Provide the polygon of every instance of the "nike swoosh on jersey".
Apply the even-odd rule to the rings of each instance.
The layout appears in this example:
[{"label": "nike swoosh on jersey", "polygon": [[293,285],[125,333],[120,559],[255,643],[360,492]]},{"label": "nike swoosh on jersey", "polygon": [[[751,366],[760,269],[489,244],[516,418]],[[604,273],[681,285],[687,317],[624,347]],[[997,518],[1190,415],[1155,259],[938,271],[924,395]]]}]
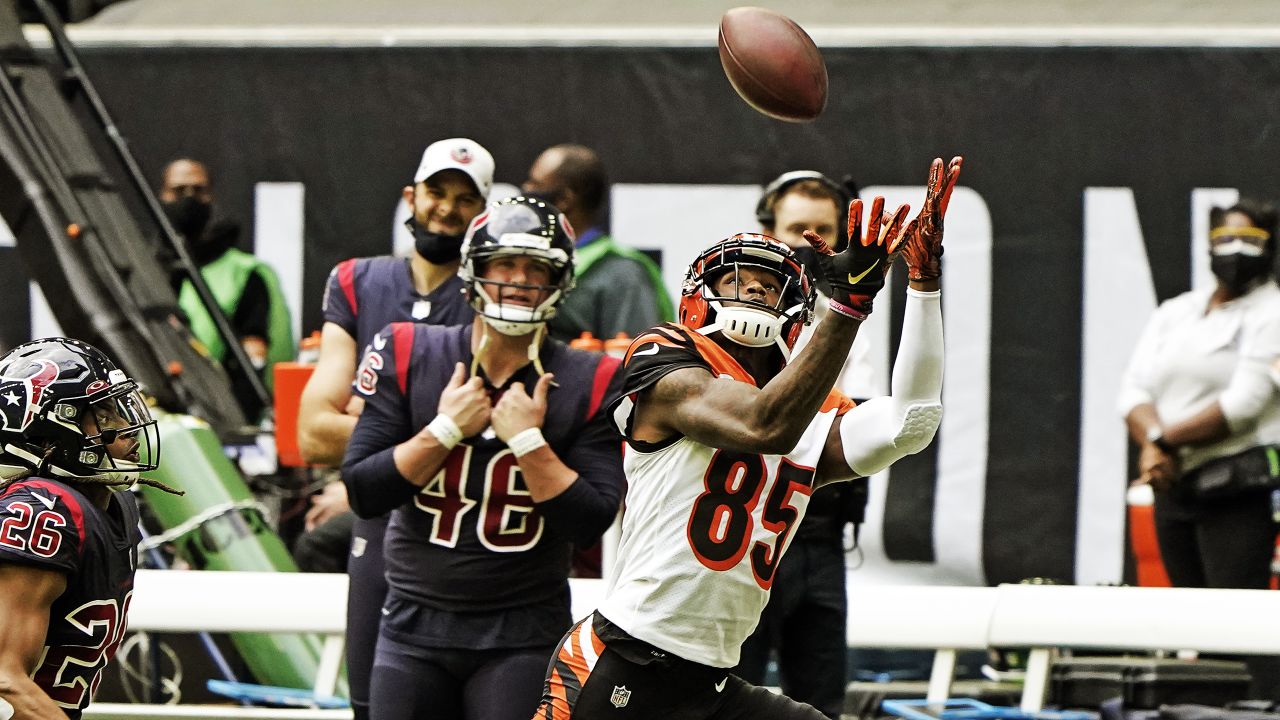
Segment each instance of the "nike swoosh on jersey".
[{"label": "nike swoosh on jersey", "polygon": [[636,351],[632,353],[632,357],[638,356],[649,355],[654,355],[658,353],[660,349],[657,344],[653,344],[644,350],[640,351]]},{"label": "nike swoosh on jersey", "polygon": [[55,504],[54,500],[41,495],[33,491],[32,490],[31,495],[42,503],[48,509],[53,509]]},{"label": "nike swoosh on jersey", "polygon": [[855,276],[851,273],[848,274],[848,280],[851,284],[855,284],[861,280],[873,269],[878,266],[880,260],[878,259],[873,264],[857,276]]},{"label": "nike swoosh on jersey", "polygon": [[717,693],[719,693],[723,691],[727,683],[727,676],[719,682],[715,684],[715,688]]}]

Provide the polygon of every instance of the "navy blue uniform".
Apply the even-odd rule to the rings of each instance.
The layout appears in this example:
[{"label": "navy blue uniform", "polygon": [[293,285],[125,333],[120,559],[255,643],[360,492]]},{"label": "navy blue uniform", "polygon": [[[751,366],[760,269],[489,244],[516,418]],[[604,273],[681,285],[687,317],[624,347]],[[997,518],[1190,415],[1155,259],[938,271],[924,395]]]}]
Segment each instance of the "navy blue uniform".
[{"label": "navy blue uniform", "polygon": [[133,586],[140,537],[137,504],[131,492],[114,492],[108,510],[98,507],[75,488],[55,480],[32,478],[14,482],[0,490],[0,562],[27,565],[65,573],[68,587],[52,604],[42,660],[32,680],[75,720],[88,705],[101,680],[103,670],[114,655],[124,635]]},{"label": "navy blue uniform", "polygon": [[[324,320],[341,326],[356,342],[359,352],[363,353],[377,331],[392,322],[413,321],[443,325],[467,324],[471,321],[473,313],[463,296],[464,285],[460,278],[452,277],[426,296],[419,294],[414,286],[409,259],[389,256],[345,260],[334,267],[327,283],[322,308]],[[382,559],[384,534],[389,520],[385,517],[357,518],[352,531],[352,548],[347,567],[350,580],[347,625],[347,664],[351,699],[358,719],[364,716],[368,703],[369,681],[381,610],[387,590]]]},{"label": "navy blue uniform", "polygon": [[[393,447],[416,434],[436,416],[440,397],[459,361],[470,367],[472,326],[446,328],[400,323],[381,331],[372,344],[378,358],[364,364],[356,386],[367,402],[349,445],[342,472],[356,513],[372,517],[394,508],[384,551],[390,588],[374,672],[372,701],[374,717],[463,717],[491,717],[528,718],[536,707],[549,654],[570,624],[568,576],[572,544],[590,544],[606,530],[615,517],[624,486],[620,439],[603,409],[622,379],[617,359],[572,349],[553,339],[544,342],[539,360],[559,385],[550,389],[543,434],[554,453],[580,476],[565,492],[543,503],[533,503],[513,454],[489,429],[458,444],[437,476],[420,489],[403,478],[394,466]],[[489,388],[494,403],[510,383],[520,382],[531,391],[538,378],[532,363],[515,374],[503,388]]]}]

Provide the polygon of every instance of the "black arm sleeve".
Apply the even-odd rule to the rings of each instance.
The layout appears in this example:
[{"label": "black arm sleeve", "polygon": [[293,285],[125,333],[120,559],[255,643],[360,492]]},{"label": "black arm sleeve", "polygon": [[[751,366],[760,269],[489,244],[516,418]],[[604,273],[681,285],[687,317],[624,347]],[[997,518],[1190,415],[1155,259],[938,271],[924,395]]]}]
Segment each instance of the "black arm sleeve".
[{"label": "black arm sleeve", "polygon": [[[549,525],[581,547],[594,543],[609,527],[616,516],[625,487],[621,450],[622,439],[604,411],[607,401],[597,411],[562,459],[567,466],[577,471],[579,476],[566,491],[537,506]],[[613,398],[621,389],[622,373],[615,369],[609,385],[607,398]]]},{"label": "black arm sleeve", "polygon": [[[398,507],[416,494],[420,488],[407,481],[395,467],[393,454],[395,446],[414,435],[408,405],[409,392],[402,392],[398,384],[392,325],[381,330],[368,351],[380,355],[381,362],[370,363],[368,353],[357,372],[357,376],[377,377],[371,388],[367,382],[356,382],[354,390],[364,398],[365,404],[348,444],[342,467],[342,475],[353,511],[362,518],[378,517]],[[385,348],[380,351],[372,349],[380,345]]]}]

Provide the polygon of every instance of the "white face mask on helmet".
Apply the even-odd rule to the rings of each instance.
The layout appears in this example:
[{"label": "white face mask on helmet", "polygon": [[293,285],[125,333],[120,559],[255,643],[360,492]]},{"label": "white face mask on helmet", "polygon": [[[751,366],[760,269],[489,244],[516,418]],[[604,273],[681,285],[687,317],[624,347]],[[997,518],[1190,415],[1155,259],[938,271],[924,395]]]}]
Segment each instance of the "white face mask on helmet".
[{"label": "white face mask on helmet", "polygon": [[750,347],[764,347],[775,343],[782,336],[782,329],[787,319],[784,315],[772,313],[762,308],[735,305],[725,306],[721,301],[708,298],[708,302],[717,312],[717,324],[722,335],[739,344]]},{"label": "white face mask on helmet", "polygon": [[[706,335],[718,331],[727,339],[748,347],[765,347],[776,344],[786,362],[802,327],[812,320],[816,295],[812,276],[785,245],[768,236],[744,233],[733,236],[709,248],[698,257],[687,271],[680,306],[680,322]],[[750,298],[719,296],[713,286],[724,274],[737,272],[740,268],[765,270],[777,277],[782,286],[776,307]]]}]

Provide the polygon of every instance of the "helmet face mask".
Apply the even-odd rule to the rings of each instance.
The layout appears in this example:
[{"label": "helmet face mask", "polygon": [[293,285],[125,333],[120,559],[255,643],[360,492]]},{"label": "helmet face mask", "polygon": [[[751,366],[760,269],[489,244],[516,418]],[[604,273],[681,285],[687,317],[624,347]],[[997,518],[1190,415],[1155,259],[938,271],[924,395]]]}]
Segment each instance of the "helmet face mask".
[{"label": "helmet face mask", "polygon": [[98,478],[113,483],[132,483],[138,473],[158,467],[160,446],[157,427],[137,385],[98,350],[80,341],[54,337],[21,345],[0,358],[0,464],[68,478]]},{"label": "helmet face mask", "polygon": [[[705,251],[690,265],[684,281],[680,306],[680,323],[706,334],[717,331],[733,342],[749,347],[764,347],[777,344],[786,361],[804,325],[812,321],[816,294],[812,275],[785,245],[767,236],[742,233],[720,242]],[[739,276],[744,268],[768,272],[779,280],[780,288],[776,305],[741,296],[742,282],[734,282],[734,296],[720,295],[715,288],[728,272]]]},{"label": "helmet face mask", "polygon": [[159,444],[155,436],[156,424],[136,384],[128,381],[89,398],[84,420],[84,446],[81,451],[82,464],[111,472],[139,472],[156,468],[157,458],[146,456],[153,448],[158,450]]},{"label": "helmet face mask", "polygon": [[[459,273],[466,284],[469,303],[489,326],[506,335],[523,335],[532,332],[555,315],[558,304],[574,285],[574,245],[576,237],[566,218],[551,205],[533,198],[517,197],[494,203],[473,221],[464,239]],[[546,283],[520,283],[487,277],[493,264],[508,258],[519,264],[518,257],[534,261],[548,269]],[[505,301],[513,294],[534,293],[530,303]]]}]

